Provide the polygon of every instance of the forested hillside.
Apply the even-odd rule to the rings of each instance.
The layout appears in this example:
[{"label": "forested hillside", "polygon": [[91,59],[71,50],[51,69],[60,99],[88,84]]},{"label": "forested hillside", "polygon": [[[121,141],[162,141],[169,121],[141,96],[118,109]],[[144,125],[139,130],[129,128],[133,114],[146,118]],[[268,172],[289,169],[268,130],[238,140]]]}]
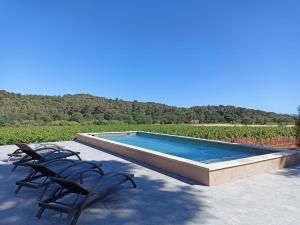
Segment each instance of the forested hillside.
[{"label": "forested hillside", "polygon": [[266,124],[275,123],[286,124],[295,122],[295,118],[288,115],[282,115],[274,113],[231,106],[197,106],[189,108],[181,108],[157,103],[149,102],[145,103],[136,101],[126,101],[118,99],[110,99],[84,94],[57,96],[29,95],[25,95],[0,91],[0,126],[33,125],[43,125],[47,124],[54,125],[61,125],[77,123],[82,123],[105,124],[111,123],[146,124],[160,123],[160,124],[183,123],[231,123],[254,124]]}]

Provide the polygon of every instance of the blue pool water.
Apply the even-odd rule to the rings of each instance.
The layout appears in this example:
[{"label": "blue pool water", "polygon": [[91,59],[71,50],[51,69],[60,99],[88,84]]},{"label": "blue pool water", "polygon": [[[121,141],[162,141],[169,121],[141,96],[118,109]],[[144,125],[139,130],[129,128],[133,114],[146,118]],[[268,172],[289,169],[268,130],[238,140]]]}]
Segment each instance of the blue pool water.
[{"label": "blue pool water", "polygon": [[271,153],[271,151],[265,150],[260,150],[248,147],[234,146],[226,144],[187,139],[175,137],[168,137],[159,135],[142,133],[137,133],[137,135],[109,136],[104,136],[103,138],[122,143],[144,148],[155,151],[168,154],[175,156],[197,161],[205,163],[211,163],[224,161],[244,158],[254,156]]}]

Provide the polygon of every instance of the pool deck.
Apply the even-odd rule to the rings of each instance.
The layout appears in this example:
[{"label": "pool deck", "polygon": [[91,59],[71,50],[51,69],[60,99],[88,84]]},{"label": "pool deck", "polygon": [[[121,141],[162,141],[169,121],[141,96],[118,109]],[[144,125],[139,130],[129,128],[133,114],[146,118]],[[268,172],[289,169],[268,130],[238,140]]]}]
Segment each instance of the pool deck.
[{"label": "pool deck", "polygon": [[[264,225],[295,225],[300,224],[300,165],[254,176],[217,186],[209,187],[195,184],[187,180],[170,176],[147,166],[135,163],[82,144],[72,141],[57,143],[70,149],[81,152],[81,157],[86,160],[98,161],[103,163],[105,171],[124,171],[134,173],[138,187],[137,189],[132,189],[127,186],[117,191],[100,202],[96,203],[82,213],[77,225],[116,225],[120,224],[133,225],[180,225],[185,224],[190,225],[194,224],[209,225],[251,225],[255,224]],[[12,152],[17,146],[0,146],[0,225],[64,225],[69,223],[70,219],[47,210],[41,220],[37,220],[34,216],[37,210],[37,199],[33,196],[36,192],[26,188],[20,192],[18,196],[14,196],[15,182],[26,174],[26,170],[22,167],[15,172],[11,172],[11,165],[5,161],[7,153]]]}]

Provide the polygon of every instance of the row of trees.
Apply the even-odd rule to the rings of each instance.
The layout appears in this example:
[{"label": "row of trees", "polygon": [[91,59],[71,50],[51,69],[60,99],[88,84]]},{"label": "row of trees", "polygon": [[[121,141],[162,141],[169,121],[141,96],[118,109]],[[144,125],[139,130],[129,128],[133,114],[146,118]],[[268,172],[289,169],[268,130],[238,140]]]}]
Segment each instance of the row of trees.
[{"label": "row of trees", "polygon": [[281,115],[273,113],[231,106],[200,106],[188,108],[182,108],[150,102],[146,103],[135,101],[126,101],[118,99],[113,100],[84,94],[58,96],[24,95],[0,91],[0,126],[23,125],[39,125],[48,124],[61,125],[77,123],[92,123],[96,124],[117,123],[121,122],[131,124],[153,124],[158,123],[162,124],[195,123],[231,123],[254,124],[268,124],[270,123],[283,124],[295,123],[295,118],[288,115]]}]

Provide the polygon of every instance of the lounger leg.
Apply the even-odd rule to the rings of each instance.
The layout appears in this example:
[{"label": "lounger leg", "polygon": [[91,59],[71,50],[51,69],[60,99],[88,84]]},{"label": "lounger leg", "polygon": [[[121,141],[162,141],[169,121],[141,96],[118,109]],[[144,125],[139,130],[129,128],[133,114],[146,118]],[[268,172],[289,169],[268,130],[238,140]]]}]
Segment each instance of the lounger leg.
[{"label": "lounger leg", "polygon": [[15,191],[14,193],[17,194],[20,190],[22,187],[23,186],[19,185],[18,186]]},{"label": "lounger leg", "polygon": [[22,185],[22,182],[26,182],[31,180],[33,176],[34,177],[37,173],[38,172],[32,171],[22,180],[20,181],[22,181],[21,184],[17,184],[16,183],[17,187],[14,193],[17,194],[24,185]]},{"label": "lounger leg", "polygon": [[104,175],[104,171],[99,167],[97,166],[96,168],[99,170],[102,175]]},{"label": "lounger leg", "polygon": [[81,213],[85,208],[89,198],[87,197],[84,201],[82,205],[80,206],[76,212],[72,217],[72,219],[70,225],[76,225],[77,222]]},{"label": "lounger leg", "polygon": [[22,158],[17,162],[16,161],[12,170],[13,171],[15,171],[17,167],[18,167],[20,163],[22,163],[30,161],[30,159],[28,159],[28,156],[25,156]]},{"label": "lounger leg", "polygon": [[13,171],[15,171],[18,166],[17,164],[15,165],[14,166],[12,170]]},{"label": "lounger leg", "polygon": [[36,216],[39,220],[40,219],[42,215],[45,210],[45,208],[41,207],[40,208]]},{"label": "lounger leg", "polygon": [[129,180],[132,184],[135,189],[137,187],[136,183],[132,178],[128,178]]},{"label": "lounger leg", "polygon": [[81,160],[82,160],[80,156],[78,155],[80,154],[75,154],[78,159]]},{"label": "lounger leg", "polygon": [[82,208],[78,209],[76,213],[73,215],[70,225],[76,225],[76,224],[78,220],[82,210],[80,209]]}]

